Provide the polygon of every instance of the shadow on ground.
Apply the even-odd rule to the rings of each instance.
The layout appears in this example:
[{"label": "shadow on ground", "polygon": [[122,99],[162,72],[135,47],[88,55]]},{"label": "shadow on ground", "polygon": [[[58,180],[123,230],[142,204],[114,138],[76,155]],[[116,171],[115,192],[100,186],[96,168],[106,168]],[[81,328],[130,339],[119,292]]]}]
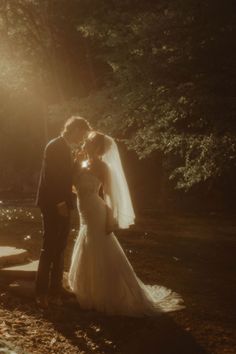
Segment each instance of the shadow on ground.
[{"label": "shadow on ground", "polygon": [[[157,317],[149,318],[107,317],[101,315],[95,312],[87,311],[81,311],[78,305],[72,304],[68,304],[61,308],[52,308],[43,312],[37,308],[33,302],[28,302],[22,303],[22,299],[20,300],[15,297],[9,297],[5,304],[5,308],[12,312],[16,311],[31,317],[31,332],[34,328],[34,320],[38,324],[42,321],[42,326],[41,330],[45,332],[45,340],[49,334],[51,342],[50,344],[53,353],[62,353],[62,344],[63,340],[71,345],[74,349],[65,350],[66,353],[104,353],[137,354],[197,354],[207,353],[195,340],[191,334],[177,325],[170,315],[163,314]],[[53,338],[51,332],[46,329],[43,322],[48,324],[58,334]],[[44,345],[42,342],[42,350]]]},{"label": "shadow on ground", "polygon": [[[151,353],[168,354],[175,354],[180,353],[185,354],[195,354],[206,353],[195,341],[193,337],[176,325],[174,321],[169,317],[164,315],[155,319],[107,318],[99,318],[95,316],[91,318],[94,327],[91,327],[87,321],[81,315],[81,321],[75,322],[73,327],[68,332],[65,326],[61,324],[60,320],[53,323],[57,330],[67,337],[77,346],[81,348],[86,352],[88,348],[86,340],[82,343],[76,336],[77,326],[78,322],[80,327],[101,351],[107,353],[113,352],[135,354]],[[93,328],[99,328],[102,330],[97,333]],[[103,332],[108,339],[110,340],[106,341],[103,336]],[[108,347],[113,345],[113,351]]]}]

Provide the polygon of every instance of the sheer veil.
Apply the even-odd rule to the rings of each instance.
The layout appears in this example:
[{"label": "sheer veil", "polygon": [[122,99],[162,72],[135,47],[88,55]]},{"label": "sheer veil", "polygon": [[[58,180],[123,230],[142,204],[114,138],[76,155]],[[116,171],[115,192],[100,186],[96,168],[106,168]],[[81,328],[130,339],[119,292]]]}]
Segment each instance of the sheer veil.
[{"label": "sheer veil", "polygon": [[105,200],[108,205],[112,210],[113,216],[116,220],[118,224],[119,228],[123,229],[127,228],[131,225],[134,224],[135,216],[130,194],[126,178],[124,172],[118,148],[116,143],[112,137],[105,135],[105,143],[108,147],[102,159],[107,165],[109,169],[110,174],[109,193],[105,193]]}]

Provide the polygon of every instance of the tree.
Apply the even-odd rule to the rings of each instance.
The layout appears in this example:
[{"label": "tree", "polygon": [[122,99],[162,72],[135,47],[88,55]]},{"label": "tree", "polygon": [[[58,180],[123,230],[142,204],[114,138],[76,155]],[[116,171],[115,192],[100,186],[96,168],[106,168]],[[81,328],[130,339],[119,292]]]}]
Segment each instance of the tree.
[{"label": "tree", "polygon": [[[201,2],[177,0],[169,4],[163,2],[127,0],[112,7],[111,2],[105,1],[100,2],[100,6],[89,8],[83,22],[79,27],[80,32],[91,41],[95,54],[109,66],[111,70],[107,70],[107,86],[84,100],[84,107],[93,106],[98,99],[104,104],[101,124],[112,133],[124,138],[130,148],[135,150],[142,159],[157,151],[162,152],[169,168],[170,178],[175,180],[178,188],[188,189],[196,184],[206,181],[216,181],[221,177],[226,177],[229,171],[234,172],[236,159],[235,118],[236,103],[234,98],[235,86],[235,43],[233,34],[235,29],[235,5],[232,0],[226,4],[211,1]],[[84,1],[79,2],[84,6]]]},{"label": "tree", "polygon": [[1,22],[0,27],[2,39],[1,44],[4,55],[0,60],[0,64],[3,69],[0,79],[6,93],[6,87],[17,87],[22,94],[22,86],[33,98],[41,102],[48,121],[54,125],[61,122],[71,114],[80,114],[90,117],[94,125],[124,140],[129,148],[135,150],[140,158],[146,158],[157,153],[162,155],[169,175],[178,188],[189,189],[198,184],[212,185],[221,178],[227,179],[230,174],[235,173],[235,135],[236,131],[235,120],[236,103],[234,98],[235,92],[235,43],[233,35],[235,28],[235,5],[233,0],[229,0],[225,3],[208,0],[204,2],[191,0],[176,0],[169,3],[163,0],[155,1],[122,0],[118,3],[110,0],[89,1],[81,0],[60,1],[38,0],[4,0],[0,9]]}]

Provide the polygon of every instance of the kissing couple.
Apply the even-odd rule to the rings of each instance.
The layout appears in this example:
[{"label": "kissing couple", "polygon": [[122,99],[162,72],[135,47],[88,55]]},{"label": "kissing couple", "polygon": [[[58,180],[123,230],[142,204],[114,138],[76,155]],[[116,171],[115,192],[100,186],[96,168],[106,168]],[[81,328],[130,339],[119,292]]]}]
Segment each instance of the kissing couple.
[{"label": "kissing couple", "polygon": [[[118,229],[125,229],[134,224],[135,216],[129,191],[117,145],[113,138],[100,132],[93,131],[86,119],[79,117],[71,117],[65,124],[61,135],[48,143],[45,149],[37,197],[37,204],[41,210],[43,221],[43,239],[36,281],[36,300],[41,307],[47,308],[49,304],[49,293],[54,304],[61,305],[61,301],[64,253],[70,228],[70,216],[73,205],[72,188],[77,192],[77,204],[80,217],[80,229],[74,245],[68,277],[68,283],[82,309],[95,310],[110,315],[139,316],[154,315],[183,308],[180,296],[171,290],[159,285],[145,285],[137,276],[114,233]],[[83,146],[78,158],[74,161],[72,155],[72,148],[77,145]]]}]

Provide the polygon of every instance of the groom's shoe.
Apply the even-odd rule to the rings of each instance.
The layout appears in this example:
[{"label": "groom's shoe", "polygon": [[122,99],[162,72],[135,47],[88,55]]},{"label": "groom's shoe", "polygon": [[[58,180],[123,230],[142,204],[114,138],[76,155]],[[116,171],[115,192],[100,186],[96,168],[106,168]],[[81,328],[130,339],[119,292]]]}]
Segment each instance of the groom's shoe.
[{"label": "groom's shoe", "polygon": [[38,295],[40,296],[36,296],[36,302],[37,304],[40,308],[46,310],[44,309],[48,309],[49,306],[48,299],[47,295]]},{"label": "groom's shoe", "polygon": [[61,297],[58,295],[50,297],[49,302],[50,300],[50,304],[57,306],[62,306],[63,304]]}]

